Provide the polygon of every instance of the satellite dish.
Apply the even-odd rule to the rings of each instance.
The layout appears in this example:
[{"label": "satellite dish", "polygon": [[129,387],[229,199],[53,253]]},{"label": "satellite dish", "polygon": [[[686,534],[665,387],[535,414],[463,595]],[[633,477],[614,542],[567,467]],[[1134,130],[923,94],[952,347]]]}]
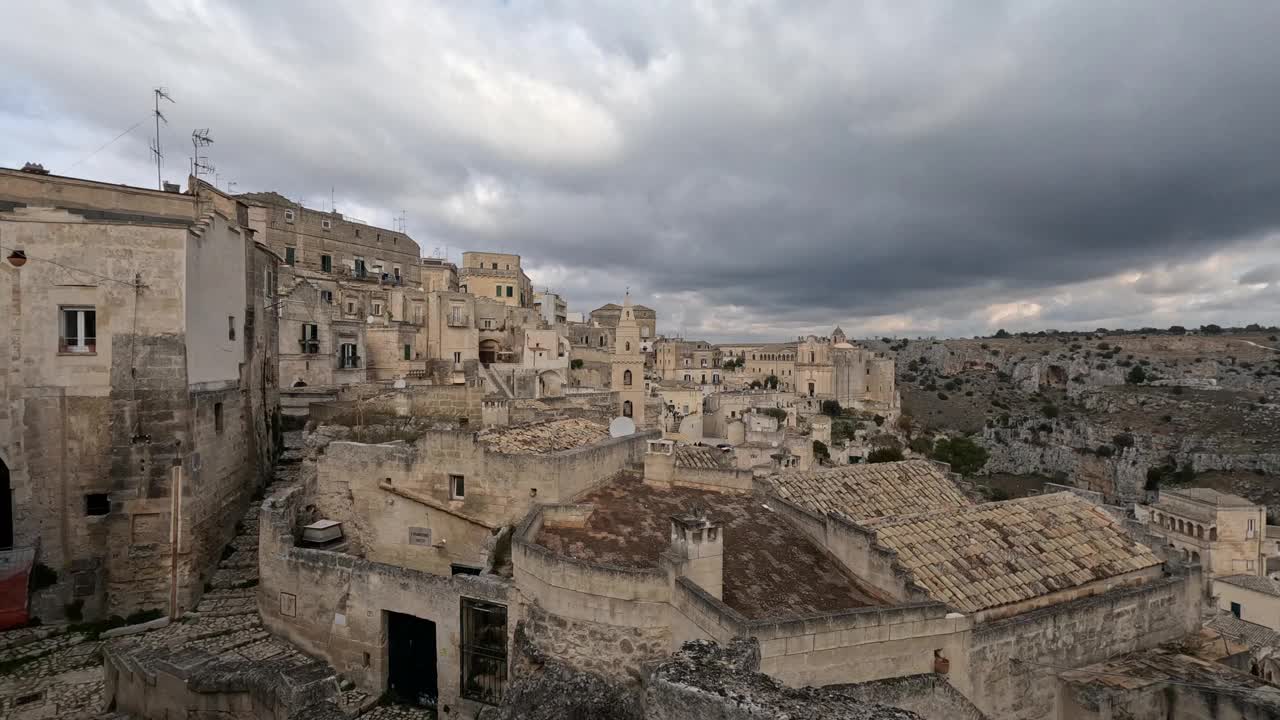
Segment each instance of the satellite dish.
[{"label": "satellite dish", "polygon": [[620,416],[613,419],[610,423],[609,428],[610,436],[613,438],[625,437],[636,433],[636,427],[633,419],[624,416]]}]

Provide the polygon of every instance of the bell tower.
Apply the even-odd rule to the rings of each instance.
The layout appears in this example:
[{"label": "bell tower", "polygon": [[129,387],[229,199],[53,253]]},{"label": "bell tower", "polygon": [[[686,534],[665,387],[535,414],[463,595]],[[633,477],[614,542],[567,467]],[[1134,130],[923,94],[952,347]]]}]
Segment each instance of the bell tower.
[{"label": "bell tower", "polygon": [[628,291],[625,297],[616,333],[611,364],[611,388],[617,394],[618,415],[632,418],[638,428],[645,426],[645,403],[644,358],[641,348],[640,333]]}]

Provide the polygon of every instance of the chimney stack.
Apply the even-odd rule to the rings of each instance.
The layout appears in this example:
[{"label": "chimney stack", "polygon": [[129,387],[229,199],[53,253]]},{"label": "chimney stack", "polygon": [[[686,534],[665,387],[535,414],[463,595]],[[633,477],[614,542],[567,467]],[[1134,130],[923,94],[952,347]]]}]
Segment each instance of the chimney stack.
[{"label": "chimney stack", "polygon": [[671,516],[671,555],[676,564],[676,574],[687,576],[709,594],[723,600],[723,523],[709,516],[705,508],[694,506],[682,515]]}]

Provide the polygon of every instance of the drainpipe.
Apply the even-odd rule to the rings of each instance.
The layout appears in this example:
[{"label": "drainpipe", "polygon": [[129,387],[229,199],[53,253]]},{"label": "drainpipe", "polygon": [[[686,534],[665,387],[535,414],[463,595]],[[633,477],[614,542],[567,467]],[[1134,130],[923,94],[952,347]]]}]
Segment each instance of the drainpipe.
[{"label": "drainpipe", "polygon": [[181,464],[175,464],[171,470],[171,531],[170,535],[171,553],[169,613],[170,620],[175,621],[179,618],[178,591],[178,573],[181,524],[183,468]]}]

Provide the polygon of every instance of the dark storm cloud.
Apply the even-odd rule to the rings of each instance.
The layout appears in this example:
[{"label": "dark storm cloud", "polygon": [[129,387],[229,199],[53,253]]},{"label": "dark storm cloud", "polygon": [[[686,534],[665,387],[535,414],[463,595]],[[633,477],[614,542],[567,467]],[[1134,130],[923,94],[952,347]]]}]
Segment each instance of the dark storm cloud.
[{"label": "dark storm cloud", "polygon": [[[174,92],[171,168],[182,168],[181,144],[190,127],[213,127],[218,169],[245,190],[273,188],[318,205],[335,186],[339,207],[384,225],[402,208],[423,245],[517,250],[543,281],[564,291],[578,310],[617,298],[624,284],[696,333],[734,312],[786,337],[797,328],[895,314],[958,333],[983,328],[988,304],[1035,301],[1055,323],[1156,313],[1156,305],[1105,292],[1069,307],[1041,300],[1063,286],[1203,258],[1272,232],[1280,220],[1280,112],[1279,4],[1224,5],[1148,1],[1115,7],[1086,3],[788,3],[742,6],[730,3],[549,3],[341,6],[254,4],[122,9],[34,4],[18,11],[24,29],[5,52],[14,71],[0,81],[0,164],[45,158],[68,165],[146,113],[151,84],[166,82]],[[108,179],[147,183],[145,134],[138,131],[87,166]],[[1136,282],[1136,293],[1169,298],[1211,290],[1188,274],[1155,271]]]}]

